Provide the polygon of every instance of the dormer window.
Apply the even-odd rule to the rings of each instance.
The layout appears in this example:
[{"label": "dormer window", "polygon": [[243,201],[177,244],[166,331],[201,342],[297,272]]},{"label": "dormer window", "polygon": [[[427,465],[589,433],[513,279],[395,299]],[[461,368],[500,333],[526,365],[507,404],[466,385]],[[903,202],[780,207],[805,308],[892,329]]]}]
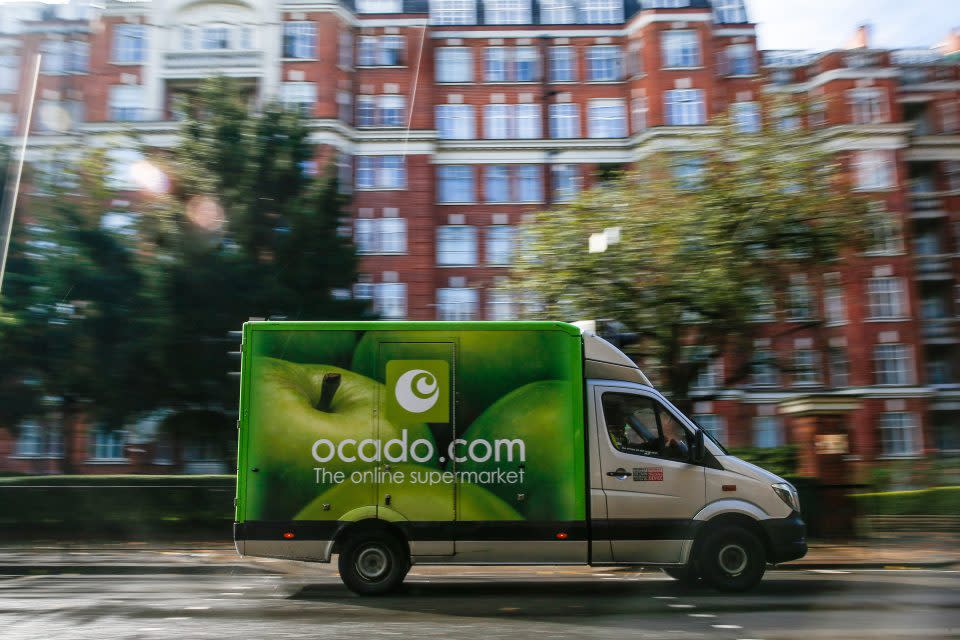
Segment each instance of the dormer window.
[{"label": "dormer window", "polygon": [[475,0],[429,0],[431,25],[472,25],[477,23],[476,8]]},{"label": "dormer window", "polygon": [[577,9],[575,0],[541,0],[540,5],[540,18],[541,24],[575,24],[577,21]]},{"label": "dormer window", "polygon": [[485,0],[484,5],[484,22],[487,24],[499,24],[504,25],[527,24],[531,23],[531,17],[530,0]]},{"label": "dormer window", "polygon": [[738,24],[747,23],[748,21],[744,0],[713,0],[715,22],[722,24]]},{"label": "dormer window", "polygon": [[356,0],[356,12],[362,14],[384,14],[403,13],[403,0]]},{"label": "dormer window", "polygon": [[611,24],[620,23],[624,21],[623,0],[582,0],[581,5],[581,21],[587,24]]}]

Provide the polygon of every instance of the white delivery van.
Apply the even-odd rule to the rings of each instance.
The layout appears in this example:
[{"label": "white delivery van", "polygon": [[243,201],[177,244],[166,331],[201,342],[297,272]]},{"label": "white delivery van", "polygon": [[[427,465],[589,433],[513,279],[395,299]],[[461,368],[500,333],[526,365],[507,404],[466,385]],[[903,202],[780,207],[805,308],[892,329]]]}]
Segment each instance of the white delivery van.
[{"label": "white delivery van", "polygon": [[325,562],[337,553],[341,576],[348,587],[361,594],[384,594],[400,585],[411,564],[574,564],[655,566],[681,581],[703,580],[722,590],[746,590],[759,582],[767,565],[802,557],[807,549],[796,489],[781,478],[735,457],[662,396],[630,359],[608,342],[571,324],[548,322],[248,322],[243,331],[239,454],[235,541],[240,554]]}]

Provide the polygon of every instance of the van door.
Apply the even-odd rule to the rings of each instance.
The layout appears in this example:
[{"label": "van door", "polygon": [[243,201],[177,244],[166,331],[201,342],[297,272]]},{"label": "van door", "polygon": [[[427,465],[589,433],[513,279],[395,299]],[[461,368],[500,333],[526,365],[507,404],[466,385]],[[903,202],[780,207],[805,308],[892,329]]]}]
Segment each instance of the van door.
[{"label": "van door", "polygon": [[[383,448],[377,474],[378,518],[407,521],[412,554],[423,556],[453,555],[454,551],[454,533],[456,484],[451,480],[441,482],[437,471],[454,471],[455,460],[445,460],[444,454],[456,435],[455,387],[456,373],[455,342],[378,342],[378,370],[385,381],[377,406],[378,437]],[[401,446],[387,444],[403,430],[407,432],[405,461],[395,462]],[[417,440],[432,439],[432,453],[427,461],[428,445]],[[427,474],[433,472],[428,482]]]},{"label": "van door", "polygon": [[693,431],[673,408],[655,393],[627,387],[595,385],[592,401],[595,418],[596,444],[600,462],[600,476],[607,509],[607,520],[592,523],[598,544],[606,537],[610,542],[614,562],[645,563],[680,563],[685,541],[692,537],[692,518],[703,507],[705,499],[705,469],[689,461],[689,453],[693,443]]}]

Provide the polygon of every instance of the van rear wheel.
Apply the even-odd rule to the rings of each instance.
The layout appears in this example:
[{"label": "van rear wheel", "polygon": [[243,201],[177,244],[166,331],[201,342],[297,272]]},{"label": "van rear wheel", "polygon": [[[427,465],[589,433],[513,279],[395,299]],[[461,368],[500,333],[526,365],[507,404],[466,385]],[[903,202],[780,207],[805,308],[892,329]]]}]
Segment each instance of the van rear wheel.
[{"label": "van rear wheel", "polygon": [[389,533],[373,532],[365,532],[351,538],[345,542],[339,556],[338,567],[341,578],[347,588],[360,595],[382,595],[393,591],[400,586],[410,567],[410,561],[400,541]]},{"label": "van rear wheel", "polygon": [[748,590],[761,581],[766,567],[766,555],[764,546],[760,539],[749,530],[736,526],[726,526],[709,533],[699,550],[698,561],[703,577],[707,583],[719,590],[735,592]]}]

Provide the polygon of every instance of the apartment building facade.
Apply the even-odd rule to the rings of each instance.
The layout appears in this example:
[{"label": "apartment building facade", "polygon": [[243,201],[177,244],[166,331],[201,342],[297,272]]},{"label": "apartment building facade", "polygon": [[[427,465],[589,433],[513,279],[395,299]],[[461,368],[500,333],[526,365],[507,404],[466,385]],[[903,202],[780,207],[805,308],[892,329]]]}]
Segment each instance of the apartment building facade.
[{"label": "apartment building facade", "polygon": [[[781,114],[778,126],[810,126],[839,156],[873,209],[873,245],[857,258],[815,277],[796,276],[788,292],[784,319],[763,318],[751,378],[727,385],[725,375],[736,363],[713,362],[697,383],[695,417],[731,445],[775,446],[789,441],[778,403],[811,392],[855,398],[860,407],[852,416],[850,456],[866,461],[960,451],[960,285],[960,62],[955,34],[940,48],[886,51],[863,46],[825,52],[757,51],[757,30],[740,0],[358,0],[108,1],[105,7],[24,5],[0,9],[0,134],[16,139],[23,133],[22,97],[31,88],[33,54],[43,53],[29,143],[31,161],[47,162],[75,142],[116,146],[132,130],[149,146],[170,147],[177,131],[180,99],[213,73],[233,77],[249,89],[251,105],[277,99],[309,117],[319,165],[334,161],[351,196],[352,235],[362,257],[360,278],[351,295],[370,299],[381,317],[420,320],[510,319],[518,305],[496,286],[507,276],[518,241],[517,227],[530,213],[571,199],[612,169],[637,166],[655,154],[673,154],[679,171],[697,171],[683,160],[709,144],[712,117],[729,111],[745,132],[761,127],[760,100],[772,91],[795,95],[816,105],[809,115]],[[118,180],[137,152],[117,150]],[[816,329],[788,329],[820,319]]]}]

